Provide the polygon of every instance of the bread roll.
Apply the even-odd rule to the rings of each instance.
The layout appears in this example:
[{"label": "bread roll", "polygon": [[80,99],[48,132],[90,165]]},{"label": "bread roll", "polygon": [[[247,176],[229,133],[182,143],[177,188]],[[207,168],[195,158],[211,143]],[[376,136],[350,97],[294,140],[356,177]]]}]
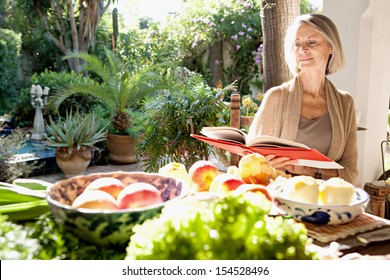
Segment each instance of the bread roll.
[{"label": "bread roll", "polygon": [[320,184],[319,189],[320,190],[318,203],[321,205],[347,205],[352,204],[356,197],[355,187],[350,183],[338,177],[334,177],[327,180]]},{"label": "bread roll", "polygon": [[288,179],[283,189],[283,197],[290,200],[304,203],[317,204],[319,195],[319,189],[317,181],[313,177],[300,175],[302,176],[296,176]]}]

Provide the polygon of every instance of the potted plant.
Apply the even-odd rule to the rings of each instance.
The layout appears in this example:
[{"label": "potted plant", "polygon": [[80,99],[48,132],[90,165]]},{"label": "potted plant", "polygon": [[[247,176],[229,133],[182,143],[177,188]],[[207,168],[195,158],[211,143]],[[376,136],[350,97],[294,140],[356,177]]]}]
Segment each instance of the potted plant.
[{"label": "potted plant", "polygon": [[97,120],[93,114],[82,114],[78,112],[73,114],[67,112],[64,119],[60,118],[55,122],[51,116],[49,118],[49,122],[46,127],[46,132],[45,136],[48,142],[48,145],[56,148],[56,163],[63,172],[65,177],[67,178],[82,174],[89,165],[93,155],[93,151],[97,149],[95,146],[96,143],[106,140],[107,130],[107,125],[103,125],[101,121]]},{"label": "potted plant", "polygon": [[50,104],[56,111],[65,99],[76,94],[87,94],[93,96],[104,106],[109,110],[111,124],[107,138],[108,156],[111,162],[120,164],[137,162],[135,154],[135,145],[136,141],[133,136],[129,136],[129,130],[133,124],[129,113],[129,109],[136,110],[141,106],[141,102],[145,97],[154,93],[159,87],[161,80],[161,76],[153,72],[151,68],[145,67],[136,72],[130,71],[125,62],[108,49],[105,49],[105,62],[103,62],[96,56],[91,54],[75,52],[65,56],[65,59],[78,58],[84,60],[83,70],[95,75],[96,79],[88,78],[82,83],[61,88],[55,93],[52,96]]}]

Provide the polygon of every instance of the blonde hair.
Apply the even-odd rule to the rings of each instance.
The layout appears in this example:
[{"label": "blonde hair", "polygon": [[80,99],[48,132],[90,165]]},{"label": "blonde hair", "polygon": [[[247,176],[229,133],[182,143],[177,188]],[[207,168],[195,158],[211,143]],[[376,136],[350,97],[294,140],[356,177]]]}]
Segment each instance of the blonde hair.
[{"label": "blonde hair", "polygon": [[295,37],[297,30],[302,24],[307,23],[321,33],[326,39],[330,44],[332,48],[332,53],[329,58],[325,73],[326,75],[334,73],[341,69],[345,66],[345,60],[340,38],[337,28],[333,21],[327,17],[321,14],[305,14],[297,17],[287,30],[284,42],[284,53],[286,62],[292,74],[297,74],[300,70],[297,66],[295,57],[294,48]]}]

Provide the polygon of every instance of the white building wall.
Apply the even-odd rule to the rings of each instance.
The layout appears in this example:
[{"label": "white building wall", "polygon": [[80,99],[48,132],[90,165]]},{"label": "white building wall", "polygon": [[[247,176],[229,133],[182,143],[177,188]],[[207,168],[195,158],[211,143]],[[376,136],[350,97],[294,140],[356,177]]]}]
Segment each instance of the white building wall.
[{"label": "white building wall", "polygon": [[371,182],[377,179],[382,172],[381,141],[386,140],[387,124],[387,116],[389,105],[390,83],[390,0],[324,0],[323,7],[323,13],[331,18],[338,27],[346,56],[347,68],[329,77],[337,87],[348,91],[354,96],[356,108],[360,114],[360,120],[359,125],[367,128],[367,131],[358,131],[359,172],[358,185],[362,186],[367,182]]}]

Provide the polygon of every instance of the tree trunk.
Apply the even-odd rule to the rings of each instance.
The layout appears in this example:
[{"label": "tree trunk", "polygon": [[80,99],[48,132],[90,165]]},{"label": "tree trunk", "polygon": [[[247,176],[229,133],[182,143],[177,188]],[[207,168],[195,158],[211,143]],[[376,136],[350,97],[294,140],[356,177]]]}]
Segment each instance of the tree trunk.
[{"label": "tree trunk", "polygon": [[281,84],[291,78],[291,74],[284,59],[284,40],[286,29],[300,13],[299,6],[300,0],[269,0],[265,1],[261,0],[261,8],[263,12],[262,21],[263,45],[263,91],[265,92],[270,88]]},{"label": "tree trunk", "polygon": [[2,27],[5,25],[7,17],[8,17],[8,0],[3,0],[1,1],[0,2],[0,28],[4,28]]},{"label": "tree trunk", "polygon": [[[77,52],[88,52],[94,45],[98,26],[102,16],[113,0],[82,0],[77,1],[71,0],[54,0],[50,1],[50,6],[47,5],[45,0],[36,0],[31,4],[34,8],[41,21],[42,21],[51,40],[63,54],[67,54],[72,51]],[[69,59],[68,63],[70,70],[79,71],[84,61],[77,59]],[[27,3],[31,0],[24,0]]]},{"label": "tree trunk", "polygon": [[222,80],[223,68],[223,44],[222,40],[218,40],[218,41],[209,46],[209,67],[211,74],[210,82],[210,86],[215,87],[218,83],[218,82]]}]

